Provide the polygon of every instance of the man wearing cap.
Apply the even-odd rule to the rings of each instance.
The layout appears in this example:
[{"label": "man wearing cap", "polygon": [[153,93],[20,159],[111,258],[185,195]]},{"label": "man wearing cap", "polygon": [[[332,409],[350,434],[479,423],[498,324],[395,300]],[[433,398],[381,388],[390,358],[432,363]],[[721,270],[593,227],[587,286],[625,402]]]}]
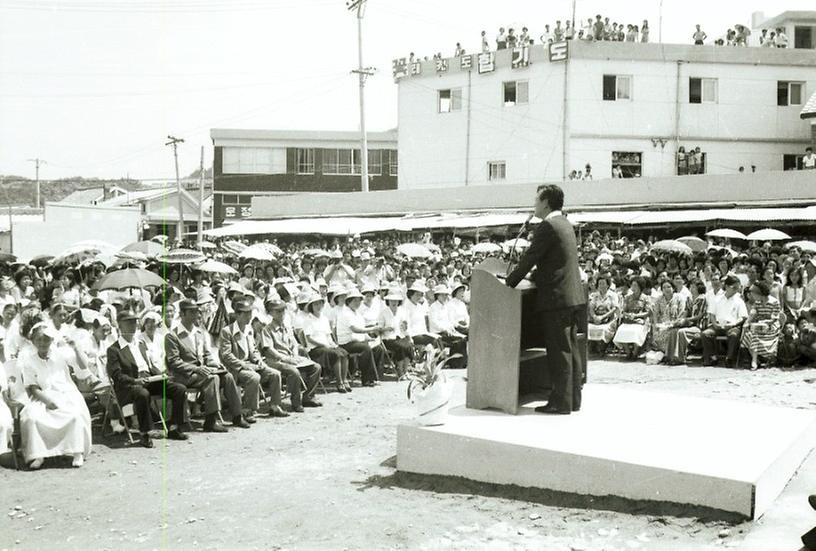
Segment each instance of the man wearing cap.
[{"label": "man wearing cap", "polygon": [[[323,405],[313,398],[320,378],[321,370],[319,365],[310,359],[306,353],[299,345],[292,329],[283,322],[287,306],[282,300],[267,301],[266,308],[272,319],[262,332],[258,342],[258,347],[269,365],[276,367],[286,379],[288,390],[290,394],[292,411],[303,412],[303,407],[319,407]],[[310,297],[299,297],[308,304]]]},{"label": "man wearing cap", "polygon": [[246,422],[254,423],[259,404],[259,391],[261,384],[265,387],[272,401],[270,415],[274,417],[284,417],[289,416],[281,409],[281,372],[267,365],[259,354],[250,323],[252,316],[252,305],[247,301],[238,301],[234,303],[235,321],[221,330],[219,342],[219,356],[222,363],[230,372],[244,392],[243,402]]},{"label": "man wearing cap", "polygon": [[554,387],[547,405],[535,409],[539,413],[566,414],[580,410],[583,373],[583,364],[579,347],[578,330],[582,317],[581,310],[586,311],[586,294],[582,288],[578,263],[576,236],[573,227],[561,211],[564,201],[563,190],[555,184],[538,186],[535,201],[535,215],[542,220],[535,229],[531,245],[521,256],[516,267],[506,278],[507,286],[515,288],[534,266],[538,267],[534,279],[537,289],[537,308],[543,340],[547,350],[547,359]]},{"label": "man wearing cap", "polygon": [[153,444],[149,432],[153,426],[153,422],[150,401],[151,395],[172,401],[172,411],[168,423],[168,438],[176,440],[186,440],[187,436],[179,429],[183,422],[187,387],[177,382],[168,381],[162,377],[163,373],[161,369],[153,364],[147,351],[146,346],[135,338],[138,317],[131,311],[121,311],[117,317],[117,321],[120,331],[120,337],[107,349],[107,371],[112,382],[119,402],[123,405],[132,402],[138,421],[141,435],[140,444],[147,448],[152,448]]},{"label": "man wearing cap", "polygon": [[450,318],[446,305],[450,298],[450,291],[446,286],[440,284],[433,289],[434,301],[429,308],[429,328],[431,332],[439,335],[444,345],[450,348],[451,354],[461,354],[463,358],[457,358],[449,362],[450,367],[455,368],[464,368],[467,364],[467,343],[466,336],[458,332]]},{"label": "man wearing cap", "polygon": [[189,388],[199,389],[204,394],[205,410],[204,430],[210,432],[227,432],[217,419],[220,408],[220,390],[222,386],[228,402],[229,410],[234,425],[244,428],[250,427],[243,419],[241,413],[241,398],[233,376],[219,365],[212,356],[207,345],[205,336],[198,326],[201,317],[198,305],[193,301],[185,299],[179,303],[180,317],[178,325],[165,336],[165,348],[167,368],[173,379]]}]

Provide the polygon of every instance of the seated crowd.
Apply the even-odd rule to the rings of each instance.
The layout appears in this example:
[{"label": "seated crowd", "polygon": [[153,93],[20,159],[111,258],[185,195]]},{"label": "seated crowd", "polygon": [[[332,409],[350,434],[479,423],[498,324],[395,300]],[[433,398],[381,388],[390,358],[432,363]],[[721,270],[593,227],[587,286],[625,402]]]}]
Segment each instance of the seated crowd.
[{"label": "seated crowd", "polygon": [[[143,263],[145,268],[163,276],[166,286],[123,290],[99,289],[99,279],[128,263],[107,266],[96,257],[75,265],[1,265],[0,298],[0,454],[7,451],[15,413],[18,418],[23,458],[35,470],[49,457],[69,456],[73,465],[80,467],[92,448],[91,411],[101,411],[102,434],[138,428],[140,445],[151,447],[154,421],[162,421],[169,439],[186,440],[191,418],[202,417],[204,431],[225,432],[224,421],[246,430],[263,414],[281,418],[321,405],[316,396],[319,388],[347,395],[355,385],[376,387],[388,370],[401,380],[429,348],[456,354],[448,367],[467,367],[470,282],[473,267],[483,259],[458,237],[443,237],[437,246],[424,234],[425,256],[414,258],[398,253],[401,240],[391,237],[314,242],[302,240],[280,245],[284,252],[268,263],[239,259],[240,243],[223,242],[214,257],[235,269],[236,275],[203,272],[194,265]],[[588,295],[588,339],[591,352],[601,355],[616,350],[630,359],[644,358],[650,363],[684,364],[696,353],[703,365],[788,366],[812,365],[816,358],[816,257],[811,252],[767,244],[738,251],[714,245],[692,255],[663,252],[641,240],[616,239],[596,231],[579,240],[579,253]],[[124,419],[122,407],[131,404],[134,415]],[[508,250],[491,254],[507,258]]]},{"label": "seated crowd", "polygon": [[816,358],[816,257],[795,247],[787,250],[767,244],[738,254],[726,247],[714,247],[691,256],[650,250],[643,241],[616,240],[594,233],[584,242],[581,255],[589,291],[588,311],[590,348],[593,353],[604,354],[615,348],[629,359],[645,358],[648,363],[686,364],[692,351],[700,354],[702,365],[742,366],[742,360],[752,370],[764,365],[788,367],[812,365]]},{"label": "seated crowd", "polygon": [[[224,422],[248,430],[262,410],[271,417],[283,417],[322,405],[315,396],[324,381],[340,394],[352,392],[356,377],[365,388],[377,386],[388,369],[400,381],[429,348],[461,354],[449,362],[449,367],[466,367],[469,319],[466,284],[471,264],[465,255],[421,261],[383,256],[368,243],[359,241],[329,253],[294,252],[270,263],[250,263],[229,257],[241,275],[227,276],[202,272],[191,266],[149,264],[148,269],[168,276],[167,287],[100,291],[93,286],[108,268],[96,259],[74,266],[12,266],[13,278],[6,276],[0,284],[0,393],[0,454],[8,451],[13,424],[11,409],[18,410],[22,456],[31,469],[39,469],[49,457],[70,456],[73,467],[80,467],[92,449],[92,409],[100,410],[103,432],[125,432],[138,425],[140,445],[152,448],[155,421],[164,423],[167,439],[188,440],[185,430],[200,409],[204,432],[227,432]],[[122,406],[132,404],[133,416],[124,419]]]}]

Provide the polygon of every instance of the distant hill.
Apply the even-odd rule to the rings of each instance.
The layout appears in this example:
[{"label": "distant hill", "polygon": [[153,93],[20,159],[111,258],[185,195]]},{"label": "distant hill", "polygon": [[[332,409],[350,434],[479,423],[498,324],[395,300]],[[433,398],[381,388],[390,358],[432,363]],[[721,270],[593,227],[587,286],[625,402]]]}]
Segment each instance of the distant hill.
[{"label": "distant hill", "polygon": [[[107,180],[92,178],[73,177],[40,182],[41,200],[43,204],[48,201],[59,201],[75,191],[93,188],[99,188],[105,185],[115,185],[131,191],[143,189],[144,187],[138,180],[126,179]],[[0,206],[9,205],[28,205],[33,206],[35,202],[36,190],[35,181],[26,177],[0,175]]]}]

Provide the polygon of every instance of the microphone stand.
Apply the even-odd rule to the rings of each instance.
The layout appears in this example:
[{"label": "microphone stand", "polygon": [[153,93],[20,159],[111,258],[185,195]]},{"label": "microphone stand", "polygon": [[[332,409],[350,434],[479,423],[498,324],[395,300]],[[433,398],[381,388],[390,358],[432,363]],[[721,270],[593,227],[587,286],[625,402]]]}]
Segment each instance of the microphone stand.
[{"label": "microphone stand", "polygon": [[513,265],[513,256],[515,252],[518,257],[517,250],[517,245],[518,241],[527,228],[528,225],[534,215],[532,213],[524,222],[521,227],[513,243],[513,246],[510,252],[510,256],[506,273],[505,277],[509,276],[511,269]]}]

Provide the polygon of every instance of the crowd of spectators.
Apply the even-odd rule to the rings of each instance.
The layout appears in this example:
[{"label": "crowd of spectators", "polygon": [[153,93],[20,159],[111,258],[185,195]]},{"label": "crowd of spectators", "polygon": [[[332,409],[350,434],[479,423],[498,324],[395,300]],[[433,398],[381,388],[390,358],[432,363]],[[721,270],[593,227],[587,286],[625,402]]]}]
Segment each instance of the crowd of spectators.
[{"label": "crowd of spectators", "polygon": [[604,354],[613,349],[632,359],[642,358],[651,363],[685,364],[692,350],[698,351],[702,365],[719,364],[728,367],[738,367],[738,359],[745,359],[749,368],[756,369],[762,365],[789,366],[813,364],[816,358],[816,257],[810,252],[766,244],[738,252],[731,248],[717,246],[689,255],[653,250],[643,241],[616,240],[594,233],[582,245],[583,270],[587,277],[589,292],[589,339],[594,352]]},{"label": "crowd of spectators", "polygon": [[[138,422],[139,443],[150,448],[154,414],[151,400],[163,396],[173,404],[165,429],[168,438],[186,440],[191,415],[184,406],[191,395],[196,398],[189,411],[202,414],[204,431],[224,432],[223,418],[243,430],[256,422],[265,396],[267,416],[284,417],[321,405],[315,393],[322,386],[339,394],[405,377],[426,350],[456,355],[450,367],[467,367],[470,283],[473,268],[487,256],[509,257],[508,247],[445,236],[433,244],[429,232],[405,250],[405,238],[310,240],[257,244],[277,252],[274,261],[247,260],[240,256],[245,243],[224,242],[209,255],[222,266],[214,272],[200,264],[170,264],[121,258],[111,267],[96,257],[74,264],[0,264],[0,357],[7,372],[0,374],[0,454],[7,446],[11,415],[6,404],[25,404],[19,414],[23,456],[31,468],[39,468],[47,458],[66,455],[79,467],[91,449],[91,406],[101,410],[108,431],[128,431],[118,406],[132,402]],[[763,244],[741,250],[711,245],[691,254],[667,251],[649,241],[620,239],[594,231],[579,239],[579,256],[588,298],[588,340],[593,354],[618,353],[631,360],[683,364],[696,352],[704,365],[746,366],[755,369],[763,365],[792,366],[811,364],[816,360],[816,257],[812,251]],[[125,290],[105,289],[104,278],[124,267],[143,269],[163,277],[161,285]]]}]

